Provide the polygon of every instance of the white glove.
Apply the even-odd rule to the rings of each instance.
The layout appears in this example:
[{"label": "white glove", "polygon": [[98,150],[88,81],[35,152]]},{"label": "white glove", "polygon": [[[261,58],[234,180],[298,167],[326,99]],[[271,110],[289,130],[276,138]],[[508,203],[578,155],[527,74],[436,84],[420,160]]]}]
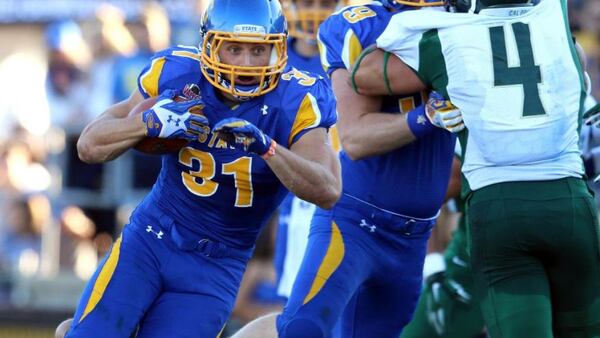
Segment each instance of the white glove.
[{"label": "white glove", "polygon": [[425,108],[426,115],[430,122],[435,126],[449,131],[455,133],[462,131],[465,127],[463,120],[461,111],[448,100],[446,100],[439,94],[435,92],[431,92]]}]

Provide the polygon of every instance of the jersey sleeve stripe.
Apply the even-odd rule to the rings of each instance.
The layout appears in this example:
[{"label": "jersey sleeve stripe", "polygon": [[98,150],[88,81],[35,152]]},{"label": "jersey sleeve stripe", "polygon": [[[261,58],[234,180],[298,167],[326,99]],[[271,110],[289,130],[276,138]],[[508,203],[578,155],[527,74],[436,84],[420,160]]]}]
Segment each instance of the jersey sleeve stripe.
[{"label": "jersey sleeve stripe", "polygon": [[147,95],[151,97],[158,96],[159,84],[159,80],[164,66],[165,60],[163,56],[152,61],[151,65],[147,72],[140,77],[140,81],[141,87]]},{"label": "jersey sleeve stripe", "polygon": [[196,60],[200,62],[201,59],[199,54],[187,51],[186,51],[177,50],[172,52],[172,55],[177,56],[185,57],[190,58]]},{"label": "jersey sleeve stripe", "polygon": [[317,43],[320,55],[321,64],[326,74],[328,70],[329,69],[330,65],[327,59],[327,48],[320,38],[320,35],[317,35]]},{"label": "jersey sleeve stripe", "polygon": [[319,125],[321,121],[321,113],[316,100],[314,96],[307,92],[301,103],[295,118],[288,141],[288,145],[292,144],[296,135],[297,135],[302,131],[306,129],[315,127]]},{"label": "jersey sleeve stripe", "polygon": [[84,311],[79,321],[80,322],[93,310],[100,301],[110,281],[117,266],[120,254],[121,236],[115,242],[108,257],[105,262],[95,282]]},{"label": "jersey sleeve stripe", "polygon": [[309,292],[303,301],[303,305],[307,303],[318,294],[318,293],[323,287],[330,276],[332,275],[342,262],[345,254],[345,247],[343,237],[336,223],[332,222],[331,226],[332,230],[330,242],[324,257],[319,267],[318,271],[312,284]]},{"label": "jersey sleeve stripe", "polygon": [[358,38],[354,33],[352,29],[351,29],[346,32],[344,39],[344,44],[342,54],[342,59],[347,69],[350,69],[351,66],[356,60],[361,53],[363,48]]}]

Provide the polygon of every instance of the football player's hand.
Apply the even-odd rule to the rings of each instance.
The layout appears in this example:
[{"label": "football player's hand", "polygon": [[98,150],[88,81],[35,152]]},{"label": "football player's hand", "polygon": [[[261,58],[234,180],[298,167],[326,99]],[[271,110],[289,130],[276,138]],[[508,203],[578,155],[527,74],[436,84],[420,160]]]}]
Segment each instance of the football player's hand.
[{"label": "football player's hand", "polygon": [[435,92],[431,92],[425,108],[426,115],[430,122],[435,126],[449,131],[454,133],[462,131],[465,127],[464,125],[461,111],[448,100],[446,100],[439,94]]},{"label": "football player's hand", "polygon": [[237,148],[242,150],[260,155],[266,154],[270,147],[272,142],[272,139],[251,123],[245,120],[237,118],[229,118],[219,121],[214,127],[212,131],[218,133],[218,137]]},{"label": "football player's hand", "polygon": [[600,103],[599,103],[585,113],[583,116],[584,123],[587,125],[590,125],[594,127],[600,127]]},{"label": "football player's hand", "polygon": [[443,286],[444,282],[444,271],[433,274],[427,278],[425,287],[427,288],[424,293],[426,308],[427,319],[433,327],[438,335],[442,335],[445,331],[445,318],[447,314],[444,313],[443,300],[446,296],[445,291]]},{"label": "football player's hand", "polygon": [[465,304],[471,303],[471,295],[467,293],[461,285],[454,281],[446,277],[444,271],[440,271],[429,276],[426,281],[426,293],[425,291],[426,311],[428,320],[435,329],[438,335],[442,335],[445,331],[448,318],[446,317],[450,314],[445,313],[444,304],[447,304],[452,301],[458,301]]},{"label": "football player's hand", "polygon": [[173,101],[178,93],[172,90],[167,90],[161,94],[154,105],[149,109],[142,113],[142,118],[146,127],[146,135],[149,137],[168,138],[166,139],[181,138],[191,140],[197,139],[199,134],[204,134],[209,132],[209,122],[204,115],[199,114],[204,105],[202,99],[195,99],[179,102]]}]

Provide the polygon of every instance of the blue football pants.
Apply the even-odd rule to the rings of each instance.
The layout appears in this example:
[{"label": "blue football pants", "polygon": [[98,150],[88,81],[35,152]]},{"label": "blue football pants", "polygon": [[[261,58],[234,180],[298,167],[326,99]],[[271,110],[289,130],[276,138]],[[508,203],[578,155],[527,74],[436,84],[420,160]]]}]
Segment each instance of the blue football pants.
[{"label": "blue football pants", "polygon": [[[183,245],[173,222],[156,217],[138,213],[134,216],[86,286],[75,314],[73,324],[66,338],[93,337],[129,338],[139,325],[138,338],[188,337],[214,337],[218,336],[231,312],[247,260],[251,252],[235,252],[221,246],[207,254],[206,246],[195,248]],[[193,243],[210,243],[197,240]]]},{"label": "blue football pants", "polygon": [[310,338],[331,337],[336,322],[340,319],[340,329],[342,337],[358,337],[397,338],[406,324],[411,320],[422,285],[422,272],[426,246],[434,220],[417,220],[389,213],[343,197],[331,211],[318,209],[312,221],[307,250],[287,304],[283,312],[277,319],[277,327],[280,338]]}]

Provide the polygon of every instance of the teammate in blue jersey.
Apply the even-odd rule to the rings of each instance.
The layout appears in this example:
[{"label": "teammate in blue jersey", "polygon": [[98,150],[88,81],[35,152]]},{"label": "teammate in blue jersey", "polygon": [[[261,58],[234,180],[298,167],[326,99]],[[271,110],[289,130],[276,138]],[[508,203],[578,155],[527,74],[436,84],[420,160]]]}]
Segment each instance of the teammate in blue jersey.
[{"label": "teammate in blue jersey", "polygon": [[[288,65],[303,71],[307,71],[328,78],[321,65],[317,43],[317,31],[320,24],[337,8],[347,3],[342,0],[283,0],[282,5],[289,27],[288,52]],[[292,286],[298,272],[306,247],[311,219],[316,207],[315,205],[302,200],[290,194],[282,203],[279,209],[279,221],[276,239],[274,262],[277,277],[278,295],[288,298],[290,294]],[[330,130],[331,142],[335,150],[339,149],[339,143],[335,126]]]},{"label": "teammate in blue jersey", "polygon": [[317,31],[320,24],[332,14],[336,8],[343,6],[348,2],[344,0],[283,0],[282,4],[289,27],[288,54],[288,64],[298,69],[311,72],[326,77],[326,75],[321,64],[317,42]]},{"label": "teammate in blue jersey", "polygon": [[[341,337],[399,337],[402,329],[411,319],[421,287],[423,264],[428,238],[446,193],[456,139],[449,131],[435,127],[426,116],[426,108],[421,104],[426,94],[372,98],[356,95],[348,84],[349,68],[365,46],[372,45],[395,11],[413,8],[396,1],[384,1],[362,6],[347,7],[337,12],[320,26],[319,35],[322,62],[331,78],[337,99],[340,118],[338,125],[342,146],[341,159],[344,194],[332,210],[318,209],[312,221],[307,250],[289,300],[282,314],[275,319],[275,315],[265,316],[250,324],[234,337],[330,337],[335,324],[341,317]],[[455,108],[435,110],[432,103],[448,106],[444,100],[432,100],[427,112],[443,120],[446,116],[458,114]],[[448,129],[461,129],[461,121],[444,120]],[[436,5],[441,3],[411,3],[412,6]]]},{"label": "teammate in blue jersey", "polygon": [[[86,162],[101,162],[114,159],[146,136],[189,139],[190,143],[178,152],[164,155],[161,173],[152,190],[131,215],[130,221],[84,290],[67,337],[128,337],[139,327],[137,337],[214,337],[219,335],[231,311],[240,282],[259,230],[289,190],[299,197],[325,208],[331,208],[340,195],[339,163],[327,140],[327,129],[336,122],[335,102],[328,82],[286,66],[286,24],[279,2],[272,0],[213,0],[201,20],[202,48],[175,47],[157,53],[139,77],[139,89],[128,99],[111,107],[85,129],[78,143],[79,156]],[[129,112],[144,98],[159,96],[155,105],[136,117]],[[191,100],[183,102],[173,102],[174,95],[181,92]]]}]

